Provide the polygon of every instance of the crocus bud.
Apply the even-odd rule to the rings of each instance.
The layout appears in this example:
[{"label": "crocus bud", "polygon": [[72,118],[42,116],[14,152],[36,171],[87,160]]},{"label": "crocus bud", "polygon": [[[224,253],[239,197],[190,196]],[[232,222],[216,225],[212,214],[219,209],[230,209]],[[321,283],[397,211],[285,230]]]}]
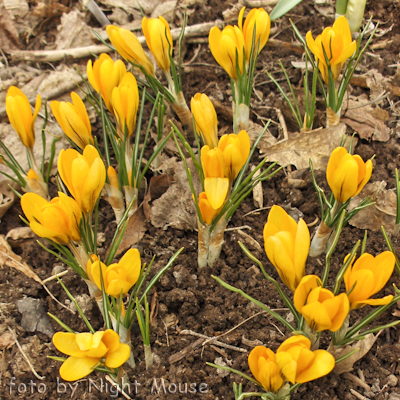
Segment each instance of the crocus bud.
[{"label": "crocus bud", "polygon": [[210,30],[209,37],[209,43],[211,51],[215,59],[228,74],[232,79],[236,81],[238,77],[237,74],[237,65],[241,73],[243,73],[243,61],[245,50],[244,38],[241,30],[236,26],[226,26],[221,33],[219,27],[214,27]]},{"label": "crocus bud", "polygon": [[77,151],[73,149],[61,150],[58,160],[58,170],[61,178],[74,198],[77,202],[82,211],[88,213],[92,211],[104,185],[106,176],[106,172],[104,164],[97,150],[94,146],[89,145],[85,147],[82,155]]},{"label": "crocus bud", "polygon": [[305,383],[317,379],[330,373],[335,366],[335,359],[329,352],[322,350],[311,351],[311,341],[303,335],[296,335],[298,336],[293,336],[283,342],[276,352],[276,360],[281,372],[287,380],[293,384],[298,383]]},{"label": "crocus bud", "polygon": [[161,16],[154,18],[147,19],[145,16],[142,20],[142,28],[148,47],[154,56],[159,67],[165,72],[170,70],[170,56],[172,56],[173,42],[168,22]]},{"label": "crocus bud", "polygon": [[84,149],[87,144],[94,144],[94,142],[91,131],[91,126],[85,105],[79,96],[74,92],[71,93],[72,104],[67,102],[52,101],[50,104],[53,114],[67,137],[75,143],[79,148]]},{"label": "crocus bud", "polygon": [[139,102],[139,94],[136,79],[132,73],[128,72],[124,76],[118,86],[113,89],[112,96],[112,104],[113,112],[117,121],[118,127],[118,133],[121,139],[123,139],[125,130],[126,128],[128,137],[129,137],[133,134],[136,122],[137,113]]},{"label": "crocus bud", "polygon": [[257,346],[251,351],[249,355],[248,360],[249,367],[252,373],[255,378],[263,387],[267,392],[274,392],[278,391],[284,382],[282,378],[281,373],[278,366],[276,362],[276,357],[275,353],[271,350],[263,346]]},{"label": "crocus bud", "polygon": [[316,332],[320,332],[327,329],[334,332],[340,329],[349,312],[350,308],[349,300],[345,292],[335,297],[330,290],[323,288],[320,278],[315,275],[306,275],[301,281],[294,294],[294,304],[297,311],[303,315],[307,323],[312,330]]},{"label": "crocus bud", "polygon": [[122,60],[118,60],[114,62],[108,54],[103,53],[94,63],[92,67],[92,60],[88,60],[87,69],[87,73],[88,79],[94,90],[100,93],[107,108],[112,112],[111,100],[113,89],[119,85],[123,77],[126,73],[126,67]]},{"label": "crocus bud", "polygon": [[141,44],[135,35],[131,31],[111,25],[108,25],[106,29],[108,35],[111,42],[116,49],[119,54],[126,60],[133,62],[143,67],[146,72],[150,75],[154,75],[154,70],[152,62],[149,58],[145,53]]},{"label": "crocus bud", "polygon": [[212,208],[219,209],[223,204],[229,189],[229,180],[226,174],[226,168],[224,158],[222,151],[218,148],[210,149],[207,145],[202,147],[201,152],[201,162],[205,178],[204,185],[206,196]]},{"label": "crocus bud", "polygon": [[101,291],[101,272],[103,275],[103,279],[104,289],[107,294],[119,299],[121,292],[124,297],[137,281],[139,277],[141,269],[141,260],[139,251],[136,249],[129,249],[118,263],[112,264],[108,267],[101,265],[99,261],[94,262],[90,267],[90,271],[88,273]]},{"label": "crocus bud", "polygon": [[246,162],[249,156],[250,152],[250,140],[248,135],[246,131],[241,130],[238,135],[234,134],[229,134],[223,135],[220,139],[218,144],[218,148],[222,151],[225,163],[226,170],[226,174],[231,182],[236,178]]},{"label": "crocus bud", "polygon": [[[314,55],[320,71],[325,82],[328,84],[329,80],[328,66],[328,62],[332,71],[333,79],[336,80],[341,73],[342,67],[346,60],[352,56],[357,47],[356,41],[352,41],[351,32],[347,20],[344,16],[340,16],[335,22],[332,27],[325,28],[321,35],[318,35],[314,42],[311,31],[308,31],[306,38],[307,45]],[[326,53],[327,61],[325,55]]]},{"label": "crocus bud", "polygon": [[209,146],[210,150],[218,146],[218,121],[214,106],[206,94],[197,93],[191,100],[191,110],[195,121],[196,127],[197,132],[201,134],[202,137],[205,144]]},{"label": "crocus bud", "polygon": [[59,191],[59,197],[55,197],[49,202],[39,195],[35,193],[26,193],[21,198],[21,207],[26,217],[30,223],[30,227],[38,236],[49,239],[58,244],[66,244],[71,241],[77,241],[81,238],[79,229],[79,225],[82,213],[76,201]]},{"label": "crocus bud", "polygon": [[61,378],[67,381],[74,381],[79,380],[90,374],[95,366],[104,363],[106,367],[111,369],[118,368],[127,361],[130,355],[130,347],[126,344],[120,343],[119,335],[111,329],[103,331],[98,331],[94,333],[81,333],[57,332],[53,337],[53,343],[58,350],[66,355],[70,356],[62,365],[60,369],[60,374]]},{"label": "crocus bud", "polygon": [[[348,294],[351,309],[357,309],[367,305],[377,306],[389,304],[392,300],[393,296],[389,295],[379,299],[370,299],[370,297],[380,291],[386,284],[390,278],[393,272],[395,264],[395,257],[392,252],[386,251],[375,257],[367,253],[363,253],[356,261],[353,266],[353,261],[344,274],[344,280],[347,292],[352,291]],[[345,257],[345,263],[349,256]]]},{"label": "crocus bud", "polygon": [[371,159],[364,163],[360,155],[349,155],[345,147],[337,147],[332,153],[328,162],[326,175],[328,183],[332,191],[337,202],[343,203],[352,197],[357,196],[368,182],[371,176],[373,167]]},{"label": "crocus bud", "polygon": [[[244,6],[239,13],[238,24],[240,29],[243,33],[245,45],[246,55],[247,62],[250,58],[254,33],[255,35],[255,42],[254,55],[257,56],[267,43],[269,36],[270,32],[271,22],[268,13],[262,8],[253,8],[249,13],[246,18],[245,22],[243,27],[243,18],[245,10]],[[258,46],[258,51],[256,54],[257,48]]]},{"label": "crocus bud", "polygon": [[20,140],[26,148],[33,148],[35,140],[34,124],[41,106],[41,96],[37,95],[34,113],[32,115],[31,107],[28,99],[22,91],[15,86],[11,86],[7,91],[6,100],[6,112],[11,124],[17,133]]},{"label": "crocus bud", "polygon": [[202,218],[204,223],[211,225],[212,222],[214,218],[219,212],[219,210],[214,209],[211,205],[207,197],[206,192],[201,192],[199,195],[199,206]]},{"label": "crocus bud", "polygon": [[277,270],[282,280],[288,288],[294,291],[299,284],[304,275],[306,262],[308,255],[310,244],[310,236],[308,228],[303,219],[300,219],[298,223],[290,216],[286,212],[283,208],[275,205],[271,209],[263,232],[265,249],[268,258]]}]

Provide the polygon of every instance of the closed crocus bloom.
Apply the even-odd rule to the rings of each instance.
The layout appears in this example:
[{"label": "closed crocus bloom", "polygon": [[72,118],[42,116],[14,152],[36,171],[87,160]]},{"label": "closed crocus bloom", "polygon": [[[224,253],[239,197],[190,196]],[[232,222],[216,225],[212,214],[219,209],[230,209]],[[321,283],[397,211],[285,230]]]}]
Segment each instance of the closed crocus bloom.
[{"label": "closed crocus bloom", "polygon": [[282,207],[274,205],[271,209],[263,232],[265,248],[266,253],[270,261],[275,267],[285,285],[293,291],[295,290],[304,275],[306,262],[308,255],[310,244],[310,236],[308,228],[303,219],[300,219],[298,223],[290,216],[286,212]]},{"label": "closed crocus bloom", "polygon": [[346,60],[352,56],[356,49],[356,41],[352,41],[351,33],[348,22],[344,16],[340,16],[335,22],[332,27],[325,28],[321,35],[320,35],[314,40],[311,31],[308,32],[306,36],[306,41],[309,48],[314,55],[319,66],[319,69],[325,82],[328,83],[329,79],[328,69],[328,65],[325,58],[324,49],[332,71],[333,79],[336,80],[340,74],[343,65]]},{"label": "closed crocus bloom", "polygon": [[[386,251],[375,257],[367,253],[362,254],[356,261],[354,265],[350,265],[346,271],[344,277],[346,291],[351,291],[349,298],[351,309],[357,309],[367,305],[377,306],[389,304],[392,300],[393,296],[389,295],[379,299],[370,299],[370,297],[380,291],[386,284],[390,278],[393,272],[395,264],[395,257],[392,252]],[[346,261],[349,256],[344,260]]]},{"label": "closed crocus bloom", "polygon": [[38,236],[49,239],[59,244],[66,244],[71,241],[75,241],[80,240],[79,224],[81,219],[82,213],[76,201],[59,191],[59,197],[55,197],[49,202],[42,197],[35,193],[26,193],[21,198],[21,207],[26,217],[30,223],[30,227]]},{"label": "closed crocus bloom", "polygon": [[34,112],[32,115],[31,107],[28,99],[22,91],[15,86],[11,86],[7,91],[6,100],[6,111],[11,124],[17,133],[21,142],[22,142],[25,147],[32,148],[34,144],[35,140],[34,124],[41,106],[41,96],[37,95]]},{"label": "closed crocus bloom", "polygon": [[196,129],[201,135],[205,144],[209,146],[210,150],[218,146],[218,121],[214,106],[206,94],[197,93],[191,100],[191,109],[196,125]]},{"label": "closed crocus bloom", "polygon": [[342,147],[337,147],[332,153],[328,162],[327,170],[326,174],[328,183],[333,193],[335,198],[339,203],[343,203],[352,197],[357,196],[368,182],[371,176],[373,168],[372,161],[369,160],[365,163],[359,155],[352,155],[347,152],[346,148]]},{"label": "closed crocus bloom", "polygon": [[50,104],[54,115],[67,137],[75,143],[79,148],[84,149],[86,145],[95,143],[94,142],[91,131],[91,126],[85,105],[79,96],[74,92],[71,93],[72,104],[67,102],[52,101]]},{"label": "closed crocus bloom", "polygon": [[208,200],[206,192],[203,192],[199,194],[199,206],[202,218],[204,223],[211,225],[212,222],[215,216],[219,213],[219,209],[214,209],[211,205],[210,201]]},{"label": "closed crocus bloom", "polygon": [[246,162],[249,156],[250,152],[250,140],[248,135],[246,131],[241,130],[238,135],[234,134],[227,134],[222,136],[219,141],[218,147],[223,153],[225,164],[226,170],[226,174],[232,182],[236,178]]},{"label": "closed crocus bloom", "polygon": [[145,16],[142,20],[142,29],[148,46],[155,58],[159,67],[165,72],[170,70],[170,56],[172,56],[173,42],[168,22],[161,16],[154,18],[147,19]]},{"label": "closed crocus bloom", "polygon": [[116,118],[118,126],[118,131],[122,140],[124,137],[125,128],[129,138],[132,134],[135,127],[138,107],[139,103],[139,94],[136,80],[133,74],[128,72],[124,76],[118,86],[113,89],[112,96],[112,104],[113,112]]},{"label": "closed crocus bloom", "polygon": [[255,47],[254,52],[256,52],[258,45],[258,53],[254,55],[256,55],[263,49],[267,42],[269,37],[270,32],[271,22],[268,13],[262,8],[253,8],[249,13],[246,18],[244,25],[243,24],[243,18],[245,10],[245,7],[243,7],[240,12],[238,20],[238,24],[240,29],[243,33],[245,45],[246,55],[247,62],[249,60],[251,52],[252,44],[253,40],[254,30],[255,28]]},{"label": "closed crocus bloom", "polygon": [[109,368],[117,368],[124,364],[128,359],[130,355],[130,347],[126,344],[120,343],[119,335],[111,329],[103,331],[98,331],[94,333],[71,333],[57,332],[53,337],[53,343],[58,350],[66,355],[70,356],[62,365],[60,369],[60,374],[61,378],[67,381],[75,381],[83,378],[93,372],[93,368],[98,364],[104,365]]},{"label": "closed crocus bloom", "polygon": [[278,391],[283,384],[283,380],[278,366],[276,362],[276,357],[273,351],[263,346],[258,346],[253,349],[249,355],[248,360],[249,367],[252,373],[255,378],[263,387],[267,392],[274,392]]},{"label": "closed crocus bloom", "polygon": [[104,53],[100,55],[99,59],[94,62],[93,67],[91,59],[88,61],[87,70],[88,79],[95,91],[102,94],[101,95],[107,108],[112,112],[112,107],[111,100],[113,89],[119,85],[123,77],[126,73],[126,67],[122,60],[118,60],[114,62],[108,54]]},{"label": "closed crocus bloom", "polygon": [[243,73],[243,60],[245,48],[243,33],[237,26],[226,26],[221,33],[219,27],[214,27],[210,30],[209,37],[209,43],[211,51],[215,59],[234,81],[238,80],[236,67],[237,63],[241,73]]},{"label": "closed crocus bloom", "polygon": [[303,335],[296,336],[293,336],[283,342],[276,352],[276,360],[281,372],[287,380],[293,384],[298,383],[305,383],[322,377],[330,373],[335,366],[335,359],[329,352],[322,350],[311,351],[311,341]]},{"label": "closed crocus bloom", "polygon": [[137,281],[139,277],[141,269],[141,260],[139,251],[136,249],[129,249],[118,263],[112,264],[108,267],[104,268],[104,264],[99,266],[99,261],[97,261],[92,264],[90,273],[99,289],[101,289],[101,284],[100,269],[103,275],[103,282],[106,293],[118,299],[121,293],[125,296],[132,287]]},{"label": "closed crocus bloom", "polygon": [[111,42],[116,49],[119,54],[125,59],[129,61],[133,62],[143,67],[149,75],[154,75],[154,70],[152,62],[149,58],[145,53],[141,44],[135,35],[131,31],[111,25],[108,25],[106,29],[108,35]]},{"label": "closed crocus bloom", "polygon": [[297,311],[303,315],[307,323],[312,330],[316,332],[320,332],[324,330],[329,330],[334,332],[340,329],[350,310],[350,305],[348,297],[345,293],[335,296],[330,290],[323,288],[321,280],[315,275],[308,275],[302,279],[294,294],[294,304]]},{"label": "closed crocus bloom", "polygon": [[104,185],[106,176],[106,172],[104,164],[97,150],[94,146],[89,145],[85,147],[82,155],[77,151],[73,149],[61,150],[58,160],[58,170],[62,180],[80,207],[84,212],[91,212],[93,209]]},{"label": "closed crocus bloom", "polygon": [[218,147],[210,150],[209,146],[206,145],[201,148],[201,162],[205,179],[204,184],[205,192],[212,208],[219,209],[223,204],[229,189],[229,180],[226,174],[226,168],[223,153]]}]

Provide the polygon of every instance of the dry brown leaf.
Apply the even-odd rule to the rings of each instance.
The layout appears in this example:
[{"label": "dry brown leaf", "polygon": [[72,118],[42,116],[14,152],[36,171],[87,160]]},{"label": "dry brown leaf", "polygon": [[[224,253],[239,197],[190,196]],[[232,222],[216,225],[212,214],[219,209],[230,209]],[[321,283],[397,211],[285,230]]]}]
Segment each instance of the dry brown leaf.
[{"label": "dry brown leaf", "polygon": [[[262,182],[260,182],[254,187],[253,192],[253,198],[254,206],[257,208],[262,208],[263,206],[263,195]],[[259,176],[261,172],[260,170],[257,170],[253,177],[255,177]],[[253,171],[256,167],[254,166],[252,166],[251,170]]]},{"label": "dry brown leaf", "polygon": [[[288,140],[276,144],[270,147],[261,148],[261,150],[268,158],[269,162],[277,161],[279,165],[285,166],[288,165],[293,165],[298,169],[309,169],[309,159],[311,158],[315,170],[325,170],[331,153],[335,148],[339,146],[346,129],[345,124],[343,124],[326,129],[316,130],[295,135],[290,135]],[[353,147],[357,144],[353,141]]]},{"label": "dry brown leaf", "polygon": [[18,190],[20,189],[19,185],[9,179],[5,179],[0,181],[0,219],[3,217],[8,210],[14,203],[16,200],[16,196],[12,189],[11,190],[10,185],[13,189]]},{"label": "dry brown leaf", "polygon": [[157,199],[165,193],[169,187],[171,178],[166,174],[154,176],[150,179],[149,187],[145,197],[143,201],[143,208],[144,214],[147,221],[149,219],[151,206],[150,206],[149,202]]},{"label": "dry brown leaf", "polygon": [[163,3],[157,5],[153,12],[151,13],[151,17],[153,18],[157,18],[161,16],[168,21],[167,22],[171,23],[174,21],[175,15],[175,9],[177,4],[177,0],[173,0],[171,1],[167,1]]},{"label": "dry brown leaf", "polygon": [[4,51],[15,50],[19,48],[18,44],[19,40],[18,36],[18,31],[12,18],[10,14],[9,10],[5,9],[3,2],[0,2],[0,46]]},{"label": "dry brown leaf", "polygon": [[[263,131],[264,127],[258,124],[257,124],[250,120],[249,122],[249,126],[247,130],[250,140],[252,146],[261,133]],[[275,144],[277,143],[277,139],[270,133],[268,129],[267,129],[260,141],[257,147],[263,152],[263,149],[269,148]]]},{"label": "dry brown leaf", "polygon": [[350,225],[354,226],[360,229],[370,229],[374,231],[379,231],[383,225],[386,230],[393,230],[396,218],[397,200],[395,191],[392,189],[386,191],[387,181],[368,183],[363,189],[360,194],[352,199],[349,206],[349,210],[350,210],[359,205],[364,198],[369,196],[377,203],[369,207],[360,211],[349,221]]},{"label": "dry brown leaf", "polygon": [[6,348],[10,348],[13,344],[14,346],[15,341],[10,331],[7,330],[0,334],[0,350],[2,350]]},{"label": "dry brown leaf", "polygon": [[368,334],[364,340],[358,341],[353,344],[344,346],[339,348],[333,349],[331,344],[328,350],[336,359],[345,355],[354,350],[358,349],[359,350],[345,360],[336,365],[333,372],[339,375],[343,373],[352,371],[354,363],[355,363],[367,354],[375,342],[379,334],[375,336],[372,334]]}]

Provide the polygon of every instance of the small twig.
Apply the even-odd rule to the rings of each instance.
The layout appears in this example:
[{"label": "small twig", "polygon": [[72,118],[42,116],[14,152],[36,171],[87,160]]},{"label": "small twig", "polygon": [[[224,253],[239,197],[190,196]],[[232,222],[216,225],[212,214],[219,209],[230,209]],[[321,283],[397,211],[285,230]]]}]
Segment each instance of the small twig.
[{"label": "small twig", "polygon": [[63,271],[58,274],[53,275],[48,278],[47,278],[41,282],[44,284],[51,281],[56,280],[58,278],[60,278],[66,275],[70,271],[66,270],[64,271]]},{"label": "small twig", "polygon": [[225,232],[229,231],[233,231],[243,229],[247,229],[252,230],[252,228],[250,226],[246,225],[245,226],[235,227],[225,229]]},{"label": "small twig", "polygon": [[109,375],[106,375],[106,378],[105,378],[112,386],[117,388],[118,392],[120,392],[123,396],[124,397],[129,400],[132,400],[132,398],[127,395],[123,390],[123,386],[121,389],[120,385],[116,384],[111,378]]},{"label": "small twig", "polygon": [[264,210],[269,209],[273,206],[265,206],[267,207],[263,207],[258,209],[253,210],[250,212],[244,215],[243,218],[254,213]]},{"label": "small twig", "polygon": [[200,347],[203,341],[203,338],[199,338],[199,339],[185,348],[179,352],[174,354],[168,358],[169,363],[172,364],[179,361],[184,358],[193,351],[197,348]]},{"label": "small twig", "polygon": [[355,384],[363,388],[367,391],[371,392],[371,387],[364,381],[358,377],[352,374],[347,372],[342,375],[345,378],[351,381]]},{"label": "small twig", "polygon": [[271,325],[272,325],[276,328],[283,337],[285,336],[283,332],[280,330],[278,326],[271,322],[270,321]]},{"label": "small twig", "polygon": [[199,53],[201,48],[201,44],[200,43],[198,47],[195,51],[195,53],[193,57],[186,63],[182,64],[183,67],[188,66],[196,59]]},{"label": "small twig", "polygon": [[316,219],[312,222],[306,225],[309,227],[315,226],[319,221],[319,217],[317,216],[316,215]]},{"label": "small twig", "polygon": [[157,316],[158,314],[158,297],[157,292],[154,292],[154,294],[152,298],[150,316],[150,324],[152,324],[152,323]]},{"label": "small twig", "polygon": [[350,389],[351,394],[352,394],[360,400],[370,400],[370,398],[364,396],[359,393],[353,389]]}]

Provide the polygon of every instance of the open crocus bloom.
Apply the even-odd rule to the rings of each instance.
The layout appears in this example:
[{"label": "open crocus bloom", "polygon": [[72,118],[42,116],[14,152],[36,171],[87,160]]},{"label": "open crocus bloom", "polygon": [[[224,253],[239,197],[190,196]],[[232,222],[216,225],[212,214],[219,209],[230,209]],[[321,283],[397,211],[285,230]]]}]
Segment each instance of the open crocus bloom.
[{"label": "open crocus bloom", "polygon": [[342,147],[337,147],[332,153],[329,159],[327,169],[326,175],[328,183],[333,193],[335,198],[339,203],[343,203],[352,197],[357,196],[368,182],[371,176],[373,167],[371,159],[366,161],[365,163],[359,155],[352,155],[348,153],[346,148]]},{"label": "open crocus bloom", "polygon": [[276,352],[276,362],[279,367],[281,372],[287,380],[293,384],[298,383],[305,383],[317,379],[330,373],[333,369],[335,365],[335,359],[329,352],[322,350],[311,351],[311,341],[303,335],[296,336],[293,336],[283,342]]},{"label": "open crocus bloom", "polygon": [[300,219],[298,223],[290,216],[286,212],[282,207],[274,205],[271,209],[263,232],[264,238],[265,250],[269,260],[277,270],[282,280],[288,288],[294,291],[304,275],[306,262],[308,255],[310,244],[310,236],[308,228],[304,220]]},{"label": "open crocus bloom", "polygon": [[93,333],[71,333],[57,332],[53,337],[53,343],[58,350],[63,353],[70,356],[62,365],[60,369],[61,378],[67,381],[76,381],[90,374],[95,366],[99,364],[104,364],[109,368],[118,368],[127,361],[130,355],[130,347],[126,344],[120,344],[119,335],[110,328],[105,331],[100,331]]},{"label": "open crocus bloom", "polygon": [[325,53],[332,71],[333,79],[336,80],[340,74],[343,65],[346,60],[352,56],[355,51],[357,46],[356,41],[352,41],[350,28],[346,18],[344,16],[340,16],[335,22],[332,27],[328,27],[314,40],[311,31],[308,32],[306,36],[306,41],[309,48],[315,57],[324,80],[328,84],[329,79],[328,66],[325,57]]},{"label": "open crocus bloom", "polygon": [[278,391],[283,384],[283,379],[280,372],[279,368],[276,362],[276,358],[275,353],[271,350],[263,346],[258,346],[253,349],[249,355],[248,360],[249,367],[252,373],[255,378],[263,387],[267,392],[274,392]]},{"label": "open crocus bloom", "polygon": [[[367,253],[362,254],[353,265],[351,264],[345,272],[344,279],[346,291],[352,289],[349,295],[351,309],[357,309],[367,305],[371,305],[376,306],[389,304],[392,300],[394,296],[390,295],[379,299],[370,299],[370,297],[380,291],[386,284],[390,278],[393,272],[395,264],[395,256],[391,251],[386,251],[375,257]],[[346,261],[349,256],[344,260]]]}]

